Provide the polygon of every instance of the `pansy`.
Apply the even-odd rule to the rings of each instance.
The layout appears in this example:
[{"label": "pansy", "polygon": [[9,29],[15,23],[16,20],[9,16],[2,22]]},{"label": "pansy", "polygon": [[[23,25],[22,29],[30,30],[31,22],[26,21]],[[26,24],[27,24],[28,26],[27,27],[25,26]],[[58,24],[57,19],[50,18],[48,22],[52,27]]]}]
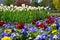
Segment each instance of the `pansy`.
[{"label": "pansy", "polygon": [[0,37],[3,38],[5,36],[9,36],[7,37],[12,36],[8,33],[3,32],[3,33],[0,34]]},{"label": "pansy", "polygon": [[59,29],[60,25],[58,22],[55,22],[56,26],[56,29]]},{"label": "pansy", "polygon": [[54,16],[46,16],[47,19],[54,19]]},{"label": "pansy", "polygon": [[28,27],[28,31],[32,32],[36,32],[38,29],[34,26],[29,25]]},{"label": "pansy", "polygon": [[56,39],[59,37],[56,35],[54,35],[53,38]]},{"label": "pansy", "polygon": [[57,22],[60,22],[60,16],[58,19],[57,17]]},{"label": "pansy", "polygon": [[50,26],[55,27],[56,27],[56,24],[54,23]]},{"label": "pansy", "polygon": [[3,36],[5,37],[1,38],[1,40],[11,40],[11,38],[7,36]]},{"label": "pansy", "polygon": [[14,22],[14,25],[18,25],[19,23],[18,22]]},{"label": "pansy", "polygon": [[0,36],[0,38],[4,37],[4,33],[1,33]]},{"label": "pansy", "polygon": [[7,29],[3,32],[10,33],[11,33],[11,29]]},{"label": "pansy", "polygon": [[41,23],[40,26],[40,28],[45,28],[46,25],[43,23]]},{"label": "pansy", "polygon": [[3,21],[0,21],[0,26],[2,26],[7,23]]},{"label": "pansy", "polygon": [[48,38],[48,34],[43,33],[41,36],[41,38],[45,38],[43,39]]},{"label": "pansy", "polygon": [[25,29],[21,29],[19,33],[20,34],[22,34],[26,36],[28,35],[27,31]]},{"label": "pansy", "polygon": [[52,28],[48,27],[47,26],[46,31],[50,31],[51,29]]},{"label": "pansy", "polygon": [[46,16],[47,20],[48,19],[52,16]]},{"label": "pansy", "polygon": [[14,38],[17,38],[17,35],[14,33],[13,33],[10,35]]},{"label": "pansy", "polygon": [[37,19],[35,18],[32,22],[32,24],[36,24]]},{"label": "pansy", "polygon": [[60,38],[60,34],[58,34],[58,38]]},{"label": "pansy", "polygon": [[47,24],[51,23],[51,20],[47,19],[46,22]]},{"label": "pansy", "polygon": [[43,33],[45,31],[41,29],[40,28],[40,32]]},{"label": "pansy", "polygon": [[36,22],[36,27],[38,27],[39,29],[41,22],[39,21]]},{"label": "pansy", "polygon": [[59,31],[55,30],[52,30],[52,34],[57,33]]},{"label": "pansy", "polygon": [[56,21],[53,19],[47,19],[46,22],[48,25],[50,23],[54,23]]},{"label": "pansy", "polygon": [[52,35],[50,35],[49,40],[54,40]]},{"label": "pansy", "polygon": [[28,24],[26,22],[24,25],[24,29],[28,30]]},{"label": "pansy", "polygon": [[19,29],[20,29],[24,28],[24,23],[23,22],[19,22],[21,23],[16,27]]}]

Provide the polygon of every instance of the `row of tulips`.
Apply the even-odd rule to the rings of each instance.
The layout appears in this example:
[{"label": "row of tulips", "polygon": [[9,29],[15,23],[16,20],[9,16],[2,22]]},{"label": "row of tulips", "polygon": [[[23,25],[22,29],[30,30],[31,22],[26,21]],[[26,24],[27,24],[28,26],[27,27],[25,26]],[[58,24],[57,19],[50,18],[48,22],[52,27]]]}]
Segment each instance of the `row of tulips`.
[{"label": "row of tulips", "polygon": [[38,10],[36,9],[41,10],[45,9],[44,10],[50,9],[48,10],[52,9],[47,6],[48,7],[43,7],[37,6],[39,7],[32,6],[34,7],[23,4],[20,6],[14,6],[12,5],[8,6],[1,4],[0,5],[0,11],[3,11],[1,10],[5,11],[10,10],[8,11],[13,11],[13,12],[17,10],[20,11],[26,10],[24,11],[33,10]]},{"label": "row of tulips", "polygon": [[6,6],[2,4],[0,6],[0,20],[3,20],[7,22],[11,21],[12,22],[16,21],[21,22],[29,22],[27,23],[33,22],[31,21],[35,18],[41,19],[39,18],[45,18],[48,14],[49,16],[49,12],[46,12],[48,11],[43,9],[48,9],[48,7],[44,8],[45,7],[38,7],[26,6],[23,5],[18,7],[17,6],[9,5],[11,6]]},{"label": "row of tulips", "polygon": [[19,22],[13,22],[15,23],[9,22],[7,23],[3,21],[0,21],[0,39],[3,40],[60,40],[60,16],[55,17],[53,16],[48,16],[44,19],[41,19],[39,20],[35,18],[32,22],[31,24],[26,23],[22,22],[18,23]]}]

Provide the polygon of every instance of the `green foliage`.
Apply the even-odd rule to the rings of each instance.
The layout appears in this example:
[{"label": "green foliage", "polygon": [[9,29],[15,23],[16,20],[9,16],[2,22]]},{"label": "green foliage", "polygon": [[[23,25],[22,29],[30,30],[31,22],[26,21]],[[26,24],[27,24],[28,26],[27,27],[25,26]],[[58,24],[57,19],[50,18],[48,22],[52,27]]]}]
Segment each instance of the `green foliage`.
[{"label": "green foliage", "polygon": [[56,10],[55,6],[52,2],[51,7],[51,9],[54,10]]},{"label": "green foliage", "polygon": [[39,18],[44,18],[48,15],[46,11],[40,10],[42,11],[38,10],[32,10],[26,11],[22,10],[24,11],[14,11],[16,12],[5,11],[1,12],[0,10],[0,20],[3,20],[7,22],[11,21],[12,22],[18,21],[19,22],[26,22],[31,23],[34,18],[41,19]]},{"label": "green foliage", "polygon": [[5,5],[9,5],[8,6],[14,2],[14,0],[6,0],[5,3]]}]

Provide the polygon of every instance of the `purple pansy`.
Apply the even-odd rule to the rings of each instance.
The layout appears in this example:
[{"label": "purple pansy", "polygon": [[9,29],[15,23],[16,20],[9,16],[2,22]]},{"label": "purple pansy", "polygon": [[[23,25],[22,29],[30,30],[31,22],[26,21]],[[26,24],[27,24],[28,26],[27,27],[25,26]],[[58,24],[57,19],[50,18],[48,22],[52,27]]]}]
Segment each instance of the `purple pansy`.
[{"label": "purple pansy", "polygon": [[30,25],[29,27],[28,25],[28,31],[32,32],[36,32],[38,29],[35,27]]},{"label": "purple pansy", "polygon": [[39,25],[42,23],[39,21],[37,21],[36,24]]},{"label": "purple pansy", "polygon": [[51,29],[52,28],[48,27],[47,26],[46,31],[50,31]]},{"label": "purple pansy", "polygon": [[19,33],[20,34],[22,34],[26,36],[28,35],[27,31],[25,29],[21,29]]},{"label": "purple pansy", "polygon": [[41,29],[40,28],[40,32],[43,33],[45,31]]},{"label": "purple pansy", "polygon": [[10,35],[14,38],[17,38],[17,35],[14,33],[13,33]]},{"label": "purple pansy", "polygon": [[60,34],[58,34],[58,38],[60,38]]},{"label": "purple pansy", "polygon": [[52,35],[50,35],[49,38],[50,40],[54,40]]}]

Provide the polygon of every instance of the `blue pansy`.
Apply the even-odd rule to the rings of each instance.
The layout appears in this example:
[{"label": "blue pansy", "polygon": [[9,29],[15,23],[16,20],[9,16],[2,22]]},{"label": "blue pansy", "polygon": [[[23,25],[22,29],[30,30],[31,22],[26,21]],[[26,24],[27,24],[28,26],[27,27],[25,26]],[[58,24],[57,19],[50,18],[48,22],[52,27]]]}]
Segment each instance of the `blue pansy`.
[{"label": "blue pansy", "polygon": [[16,28],[16,26],[11,26],[8,28],[12,29]]},{"label": "blue pansy", "polygon": [[4,37],[4,33],[1,33],[0,36],[0,38]]},{"label": "blue pansy", "polygon": [[11,34],[5,33],[4,32],[4,36],[11,36]]},{"label": "blue pansy", "polygon": [[52,35],[50,35],[49,39],[52,40],[54,40]]},{"label": "blue pansy", "polygon": [[60,34],[58,34],[58,38],[60,38]]},{"label": "blue pansy", "polygon": [[25,29],[21,29],[19,33],[20,34],[22,34],[26,36],[28,35],[27,31]]},{"label": "blue pansy", "polygon": [[39,24],[42,22],[38,21],[36,23],[37,25],[41,25]]},{"label": "blue pansy", "polygon": [[58,22],[54,22],[56,23],[56,28],[58,29],[60,26]]},{"label": "blue pansy", "polygon": [[48,35],[44,33],[41,35],[41,38],[43,38],[41,39],[48,38]]},{"label": "blue pansy", "polygon": [[51,29],[52,28],[48,27],[47,26],[46,31],[50,31]]},{"label": "blue pansy", "polygon": [[40,32],[43,33],[45,31],[41,29],[40,28]]},{"label": "blue pansy", "polygon": [[38,29],[34,26],[30,26],[32,25],[28,26],[28,30],[31,32],[36,32]]},{"label": "blue pansy", "polygon": [[9,26],[13,23],[10,22],[8,22],[7,25]]},{"label": "blue pansy", "polygon": [[25,23],[24,26],[25,30],[28,26],[27,23]]},{"label": "blue pansy", "polygon": [[17,37],[15,33],[13,33],[10,35],[14,38],[18,38]]}]

